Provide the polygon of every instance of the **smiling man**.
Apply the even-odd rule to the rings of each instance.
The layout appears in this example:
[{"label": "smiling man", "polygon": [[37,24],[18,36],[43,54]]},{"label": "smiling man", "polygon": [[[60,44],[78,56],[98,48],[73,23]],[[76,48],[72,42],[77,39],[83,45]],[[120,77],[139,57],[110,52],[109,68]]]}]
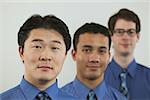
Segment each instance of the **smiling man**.
[{"label": "smiling man", "polygon": [[60,71],[61,71],[62,67],[63,64],[67,54],[67,52],[70,48],[71,44],[71,39],[68,28],[64,22],[58,18],[54,16],[50,15],[42,17],[39,15],[33,15],[26,21],[20,29],[18,33],[18,35],[19,53],[25,67],[25,71],[24,76],[20,84],[14,88],[7,91],[1,94],[0,97],[3,100],[70,100],[74,99],[73,97],[63,92],[58,88],[57,84],[57,80],[56,78]]},{"label": "smiling man", "polygon": [[104,77],[104,73],[106,68],[109,61],[110,55],[110,49],[111,41],[108,29],[105,27],[99,24],[95,23],[86,23],[77,30],[74,35],[73,44],[74,48],[72,51],[72,56],[74,61],[76,61],[77,73],[76,78],[73,82],[69,83],[62,88],[62,90],[78,98],[78,100],[126,100],[118,91],[112,88],[105,84]]},{"label": "smiling man", "polygon": [[[123,8],[125,9],[120,9],[119,12],[118,12],[112,16],[110,18],[108,22],[109,29],[111,33],[111,36],[113,44],[114,53],[112,61],[110,62],[105,74],[105,79],[108,84],[117,89],[130,100],[150,100],[150,70],[149,68],[138,63],[136,61],[134,57],[134,50],[138,41],[139,41],[140,37],[140,32],[141,26],[139,17],[133,11]],[[143,53],[142,50],[141,53]]]}]

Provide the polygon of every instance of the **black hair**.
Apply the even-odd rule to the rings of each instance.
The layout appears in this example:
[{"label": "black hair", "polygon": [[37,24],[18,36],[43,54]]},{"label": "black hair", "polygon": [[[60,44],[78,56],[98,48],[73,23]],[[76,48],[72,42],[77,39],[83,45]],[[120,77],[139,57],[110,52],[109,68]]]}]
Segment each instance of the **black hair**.
[{"label": "black hair", "polygon": [[108,28],[104,26],[97,23],[92,23],[94,22],[90,23],[85,23],[84,25],[77,29],[74,35],[73,40],[73,46],[75,51],[77,49],[77,45],[79,41],[79,37],[82,33],[83,34],[87,32],[93,34],[102,34],[107,37],[108,37],[109,43],[109,51],[110,49],[111,43],[111,39]]},{"label": "black hair", "polygon": [[69,33],[69,30],[66,24],[60,19],[53,15],[48,15],[43,17],[39,15],[38,16],[37,14],[32,16],[28,19],[27,19],[25,23],[21,26],[19,31],[18,34],[18,44],[20,47],[24,47],[24,43],[27,39],[29,36],[31,31],[34,29],[42,28],[50,30],[52,29],[56,31],[61,34],[64,40],[66,47],[66,54],[69,49],[70,49],[71,45],[71,37]]}]

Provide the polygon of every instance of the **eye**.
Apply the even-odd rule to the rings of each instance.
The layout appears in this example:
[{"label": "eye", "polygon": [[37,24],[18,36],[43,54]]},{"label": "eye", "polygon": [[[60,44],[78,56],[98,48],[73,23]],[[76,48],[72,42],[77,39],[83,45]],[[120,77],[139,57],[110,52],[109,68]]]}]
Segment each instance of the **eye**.
[{"label": "eye", "polygon": [[91,51],[91,49],[87,48],[82,49],[82,51],[86,53],[92,52]]},{"label": "eye", "polygon": [[61,49],[58,47],[51,47],[51,49],[53,52],[57,52]]},{"label": "eye", "polygon": [[108,51],[104,50],[99,50],[100,55],[101,54],[104,54]]},{"label": "eye", "polygon": [[34,46],[33,47],[33,48],[40,49],[42,48],[42,46],[36,45]]},{"label": "eye", "polygon": [[120,34],[124,33],[124,30],[122,29],[118,29],[120,30],[116,30],[115,33],[119,33]]},{"label": "eye", "polygon": [[57,50],[61,48],[56,47],[52,47],[53,50]]},{"label": "eye", "polygon": [[128,30],[128,33],[129,35],[133,35],[137,32],[135,30],[131,29],[132,30]]}]

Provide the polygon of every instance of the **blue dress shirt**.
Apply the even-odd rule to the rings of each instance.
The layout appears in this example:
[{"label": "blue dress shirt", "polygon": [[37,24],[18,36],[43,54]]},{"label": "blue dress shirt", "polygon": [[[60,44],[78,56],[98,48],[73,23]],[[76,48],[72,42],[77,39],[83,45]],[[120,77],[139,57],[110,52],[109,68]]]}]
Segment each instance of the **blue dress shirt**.
[{"label": "blue dress shirt", "polygon": [[[98,99],[99,100],[126,100],[126,98],[115,89],[112,88],[106,85],[104,81],[94,89],[94,91]],[[88,94],[91,89],[90,89],[87,87],[77,79],[76,78],[73,82],[69,83],[63,87],[61,89],[66,92],[71,94],[72,95],[77,97],[78,99],[79,100],[86,100]]]},{"label": "blue dress shirt", "polygon": [[[129,93],[129,99],[132,100],[150,100],[150,69],[144,66],[137,63],[136,63],[135,59],[128,65],[127,72],[128,72],[127,77],[127,86]],[[119,90],[119,88],[121,81],[119,77],[119,75],[122,71],[123,70],[120,66],[120,65],[117,64],[113,58],[112,60],[109,64],[105,73],[105,79],[106,83]]]},{"label": "blue dress shirt", "polygon": [[[39,89],[38,89],[34,86],[28,82],[24,79],[22,79],[21,84],[1,94],[0,95],[0,100],[35,100],[35,98],[40,91]],[[57,83],[58,82],[56,82],[44,91],[50,96],[52,100],[78,100],[76,99],[72,96],[64,92],[58,88]]]}]

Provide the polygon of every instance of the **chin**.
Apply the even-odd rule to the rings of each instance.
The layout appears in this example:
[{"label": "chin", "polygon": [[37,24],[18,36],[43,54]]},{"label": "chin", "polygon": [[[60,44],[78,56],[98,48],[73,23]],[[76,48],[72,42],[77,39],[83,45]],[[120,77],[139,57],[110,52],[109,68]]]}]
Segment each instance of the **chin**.
[{"label": "chin", "polygon": [[50,82],[52,80],[48,78],[39,78],[38,80],[40,84],[44,84]]},{"label": "chin", "polygon": [[99,75],[95,75],[91,74],[93,75],[88,75],[87,78],[89,80],[95,80],[99,78]]}]

